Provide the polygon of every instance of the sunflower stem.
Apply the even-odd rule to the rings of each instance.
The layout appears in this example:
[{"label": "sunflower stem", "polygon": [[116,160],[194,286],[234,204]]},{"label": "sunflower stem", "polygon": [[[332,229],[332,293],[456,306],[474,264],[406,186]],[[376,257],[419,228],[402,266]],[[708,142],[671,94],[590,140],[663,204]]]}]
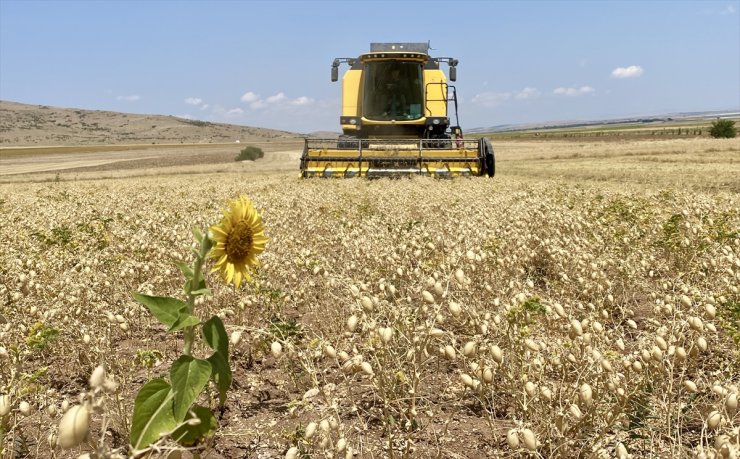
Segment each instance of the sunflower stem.
[{"label": "sunflower stem", "polygon": [[184,340],[183,355],[190,356],[195,335],[193,326],[186,327],[184,331]]},{"label": "sunflower stem", "polygon": [[[196,295],[191,292],[200,289],[201,278],[202,276],[201,271],[205,259],[212,246],[212,243],[206,232],[199,241],[200,248],[193,263],[193,276],[189,283],[187,305],[189,314],[193,314],[194,310]],[[191,355],[193,345],[195,338],[195,326],[189,326],[184,329],[184,341],[183,354],[189,356]]]}]

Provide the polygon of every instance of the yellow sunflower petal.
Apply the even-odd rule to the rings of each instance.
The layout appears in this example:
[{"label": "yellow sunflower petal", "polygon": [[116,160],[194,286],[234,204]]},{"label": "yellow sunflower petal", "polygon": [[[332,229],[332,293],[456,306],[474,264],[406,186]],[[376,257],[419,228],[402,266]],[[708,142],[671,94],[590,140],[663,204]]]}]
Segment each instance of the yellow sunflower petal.
[{"label": "yellow sunflower petal", "polygon": [[247,266],[243,266],[241,270],[241,273],[245,281],[251,281],[250,270]]},{"label": "yellow sunflower petal", "polygon": [[262,223],[262,216],[255,208],[251,200],[243,194],[236,199],[230,201],[227,208],[222,211],[222,218],[218,225],[210,226],[214,246],[208,256],[215,260],[212,272],[219,271],[226,284],[233,282],[237,289],[244,282],[251,281],[251,268],[261,266],[256,256],[264,251],[268,239],[264,234],[265,229]]},{"label": "yellow sunflower petal", "polygon": [[234,265],[232,264],[227,264],[225,267],[225,272],[226,282],[227,284],[231,282],[234,276]]},{"label": "yellow sunflower petal", "polygon": [[261,266],[261,264],[259,260],[253,255],[248,259],[247,263],[251,265],[252,266],[257,267]]},{"label": "yellow sunflower petal", "polygon": [[218,226],[213,226],[209,228],[214,234],[214,239],[224,238],[229,235],[228,234],[225,230]]}]

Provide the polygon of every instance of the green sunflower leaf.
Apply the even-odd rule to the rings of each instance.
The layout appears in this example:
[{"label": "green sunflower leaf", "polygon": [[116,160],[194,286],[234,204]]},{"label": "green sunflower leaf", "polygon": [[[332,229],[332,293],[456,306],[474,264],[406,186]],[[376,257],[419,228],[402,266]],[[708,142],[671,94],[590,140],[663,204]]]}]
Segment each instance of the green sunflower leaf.
[{"label": "green sunflower leaf", "polygon": [[211,295],[212,293],[210,289],[206,288],[202,288],[191,292],[191,294],[196,295]]},{"label": "green sunflower leaf", "polygon": [[187,419],[199,419],[200,423],[193,423],[194,425],[186,422],[180,425],[172,434],[172,438],[180,444],[184,446],[195,446],[203,440],[213,436],[218,426],[218,422],[212,412],[208,408],[198,405],[194,405],[191,410],[194,416]]},{"label": "green sunflower leaf", "polygon": [[170,372],[170,376],[172,383],[172,389],[174,393],[174,406],[173,411],[176,422],[182,422],[185,418],[191,406],[208,382],[211,375],[211,364],[206,360],[196,359],[191,356],[183,355],[172,364]]},{"label": "green sunflower leaf", "polygon": [[191,267],[184,262],[179,260],[174,260],[174,262],[178,267],[187,279],[192,279],[193,275],[193,271]]},{"label": "green sunflower leaf", "polygon": [[204,252],[206,252],[210,251],[213,246],[213,240],[206,234],[201,242]]},{"label": "green sunflower leaf", "polygon": [[196,293],[207,289],[206,284],[206,280],[202,278],[198,284],[198,288],[194,289],[192,288],[193,283],[193,279],[188,279],[183,288],[186,295],[202,295],[202,293]]},{"label": "green sunflower leaf", "polygon": [[180,315],[169,329],[168,331],[172,332],[180,330],[187,327],[196,325],[200,323],[200,319],[199,318],[182,310]]},{"label": "green sunflower leaf", "polygon": [[192,233],[195,238],[198,242],[201,242],[203,237],[199,227],[195,226],[193,226],[192,229]]},{"label": "green sunflower leaf", "polygon": [[162,323],[170,327],[174,325],[180,316],[182,311],[187,309],[187,304],[175,298],[144,295],[139,293],[134,292],[133,297],[135,300],[147,307],[154,316]]},{"label": "green sunflower leaf", "polygon": [[227,393],[231,385],[232,379],[232,373],[228,361],[228,357],[216,350],[208,359],[212,367],[212,378],[219,392],[219,405],[222,406],[225,404]]},{"label": "green sunflower leaf", "polygon": [[173,411],[173,399],[174,395],[169,384],[163,379],[159,378],[148,382],[139,391],[135,400],[131,428],[131,435],[130,442],[134,450],[142,449],[157,441],[161,436],[170,432],[177,426]]},{"label": "green sunflower leaf", "polygon": [[188,279],[184,285],[183,289],[186,294],[198,294],[197,292],[207,289],[205,279],[201,279],[199,283],[199,287],[193,291],[192,286],[192,279]]},{"label": "green sunflower leaf", "polygon": [[223,323],[219,317],[214,315],[208,321],[203,324],[202,331],[204,339],[209,346],[215,351],[221,352],[222,355],[227,356],[229,355],[228,350],[229,343],[227,334]]}]

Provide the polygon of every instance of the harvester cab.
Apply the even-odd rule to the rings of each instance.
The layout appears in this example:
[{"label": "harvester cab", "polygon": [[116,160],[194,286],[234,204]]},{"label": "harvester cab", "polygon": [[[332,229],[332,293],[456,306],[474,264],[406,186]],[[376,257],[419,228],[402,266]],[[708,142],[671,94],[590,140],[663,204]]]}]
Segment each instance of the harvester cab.
[{"label": "harvester cab", "polygon": [[[343,134],[337,139],[306,139],[301,160],[301,177],[373,177],[415,175],[442,177],[466,175],[493,176],[495,172],[494,150],[486,138],[466,140],[459,125],[456,87],[449,83],[439,64],[446,63],[449,67],[449,81],[456,81],[457,59],[445,57],[430,57],[428,43],[372,43],[370,51],[355,58],[334,58],[331,69],[331,81],[338,81],[340,64],[347,64],[349,68],[342,77],[342,112],[340,118]],[[449,111],[453,111],[455,123],[451,123]]]}]

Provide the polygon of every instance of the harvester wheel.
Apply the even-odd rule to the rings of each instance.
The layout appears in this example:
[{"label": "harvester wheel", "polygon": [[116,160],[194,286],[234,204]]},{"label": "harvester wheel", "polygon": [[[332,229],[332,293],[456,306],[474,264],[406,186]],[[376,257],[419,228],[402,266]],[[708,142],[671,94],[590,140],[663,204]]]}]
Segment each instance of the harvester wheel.
[{"label": "harvester wheel", "polygon": [[492,152],[491,154],[486,156],[486,164],[487,172],[489,177],[493,177],[495,174],[495,160],[494,155]]},{"label": "harvester wheel", "polygon": [[495,174],[495,157],[494,150],[490,142],[486,139],[484,139],[485,159],[486,172],[489,177],[493,177]]}]

